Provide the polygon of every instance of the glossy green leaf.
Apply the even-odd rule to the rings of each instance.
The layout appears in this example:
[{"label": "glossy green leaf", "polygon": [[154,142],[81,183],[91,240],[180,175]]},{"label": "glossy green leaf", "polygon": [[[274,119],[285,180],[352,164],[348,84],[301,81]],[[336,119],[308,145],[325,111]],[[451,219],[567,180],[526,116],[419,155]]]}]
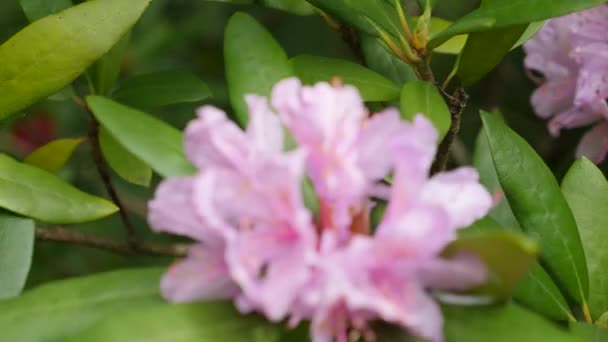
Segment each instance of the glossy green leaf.
[{"label": "glossy green leaf", "polygon": [[539,342],[543,341],[560,342],[588,342],[553,324],[544,318],[529,311],[515,304],[510,304],[495,306],[478,306],[474,307],[456,306],[447,306],[443,308],[445,340],[447,342],[486,342],[490,341],[497,342]]},{"label": "glossy green leaf", "polygon": [[[445,54],[459,54],[462,50],[466,43],[467,39],[467,35],[457,35],[448,40],[439,46],[435,47],[433,50],[433,52]],[[430,34],[433,35],[438,33],[444,30],[453,23],[441,18],[436,17],[432,17],[430,23]]]},{"label": "glossy green leaf", "polygon": [[99,131],[99,142],[104,158],[113,170],[121,177],[127,181],[134,184],[144,186],[149,186],[152,176],[152,169],[145,163],[122,146],[105,128],[101,127]]},{"label": "glossy green leaf", "polygon": [[247,123],[248,111],[244,97],[247,94],[269,95],[272,88],[278,81],[294,75],[285,53],[281,47],[267,30],[252,17],[244,13],[236,13],[230,20],[226,28],[224,44],[224,52],[226,67],[226,72],[231,102],[236,114],[236,118],[239,124],[243,126]]},{"label": "glossy green leaf", "polygon": [[493,2],[491,5],[481,7],[461,18],[448,28],[432,36],[428,47],[435,47],[440,45],[452,37],[458,35],[466,33],[478,32],[502,28],[514,25],[523,24],[559,16],[593,7],[605,3],[605,0],[502,0]]},{"label": "glossy green leaf", "polygon": [[222,341],[231,342],[251,341],[256,342],[274,342],[279,341],[283,329],[281,325],[271,323],[261,317],[252,315],[244,316],[235,309],[233,302],[205,302],[198,303],[175,305],[166,305],[148,309],[129,310],[118,315],[109,316],[102,320],[94,326],[80,334],[75,335],[64,341],[77,342],[81,341],[94,342],[105,342],[118,341],[143,342],[151,341],[162,342]]},{"label": "glossy green leaf", "polygon": [[416,80],[405,84],[401,93],[400,106],[402,117],[408,120],[412,120],[416,114],[420,113],[426,116],[435,126],[439,133],[439,140],[441,140],[449,130],[451,123],[451,115],[447,106],[438,90],[432,83],[420,80]]},{"label": "glossy green leaf", "polygon": [[[572,320],[573,316],[564,297],[557,286],[541,265],[537,261],[518,283],[513,292],[514,299],[523,305],[550,318],[557,320]],[[508,202],[504,197],[504,193],[496,174],[488,141],[482,127],[477,139],[473,159],[473,164],[479,173],[481,183],[491,192],[501,194],[501,200],[490,212],[488,216],[495,220],[501,226],[497,229],[521,230]],[[483,229],[492,229],[491,225],[482,225]]]},{"label": "glossy green leaf", "polygon": [[14,216],[2,213],[0,216],[0,300],[4,300],[10,298],[18,296],[21,292],[26,282],[30,267],[33,252],[34,240],[34,232],[35,226],[33,220]]},{"label": "glossy green leaf", "polygon": [[90,72],[94,88],[96,94],[103,95],[107,95],[113,87],[114,83],[119,77],[124,56],[129,46],[131,34],[128,31],[110,50],[110,51],[94,64]]},{"label": "glossy green leaf", "polygon": [[303,55],[292,58],[290,62],[297,76],[306,84],[313,84],[321,81],[330,82],[334,77],[338,77],[346,84],[355,86],[359,91],[364,101],[390,101],[398,98],[400,91],[399,86],[377,73],[358,64],[344,60],[306,55]]},{"label": "glossy green leaf", "polygon": [[118,210],[112,203],[104,199],[87,194],[73,187],[54,175],[36,167],[18,162],[8,156],[0,154],[0,207],[16,213],[50,223],[75,223],[91,221],[110,215]]},{"label": "glossy green leaf", "polygon": [[579,303],[585,303],[588,296],[589,284],[585,257],[575,220],[569,207],[561,192],[558,184],[550,170],[527,142],[513,131],[495,114],[482,112],[482,120],[490,147],[497,175],[514,214],[524,231],[540,243],[543,260],[560,285]]},{"label": "glossy green leaf", "polygon": [[[528,239],[520,233],[510,232],[503,230],[490,228],[479,230],[469,230],[461,234],[459,238],[448,245],[442,254],[448,258],[455,256],[461,253],[472,253],[478,256],[486,266],[488,273],[488,278],[486,283],[473,290],[473,292],[506,300],[510,297],[512,291],[519,281],[529,270],[531,266],[535,263],[538,252],[538,248],[536,243]],[[498,225],[494,222],[487,223],[483,223]]]},{"label": "glossy green leaf", "polygon": [[573,164],[564,178],[561,187],[564,195],[572,211],[578,227],[586,257],[589,274],[589,307],[593,318],[598,319],[600,315],[608,310],[608,273],[606,269],[608,262],[608,183],[601,171],[594,163],[583,157]]},{"label": "glossy green leaf", "polygon": [[50,172],[55,172],[62,168],[71,156],[73,152],[84,140],[84,138],[67,138],[65,139],[58,139],[50,142],[37,149],[27,156],[24,160],[25,163],[35,166]]},{"label": "glossy green leaf", "polygon": [[19,0],[20,5],[28,20],[31,22],[35,21],[41,18],[58,12],[68,8],[73,5],[71,0]]},{"label": "glossy green leaf", "polygon": [[196,102],[204,100],[211,96],[211,92],[208,86],[197,77],[188,72],[178,71],[163,71],[142,75],[131,78],[122,83],[112,96],[116,101],[138,108],[150,108],[173,104],[191,102]]},{"label": "glossy green leaf", "polygon": [[226,3],[243,4],[257,4],[276,9],[281,10],[295,14],[300,15],[309,15],[314,13],[314,8],[305,0],[207,0],[209,1]]},{"label": "glossy green leaf", "polygon": [[124,148],[147,164],[164,177],[191,175],[194,171],[194,167],[185,157],[182,145],[183,137],[180,131],[164,122],[147,114],[100,96],[88,96],[86,100],[94,115],[101,124]]},{"label": "glossy green leaf", "polygon": [[0,303],[0,340],[26,342],[53,341],[71,335],[93,325],[98,320],[109,315],[121,317],[121,312],[126,309],[145,308],[162,305],[165,301],[159,297],[159,285],[161,269],[132,269],[100,274],[84,277],[52,282],[26,292],[21,297]]},{"label": "glossy green leaf", "polygon": [[603,342],[608,341],[608,330],[605,326],[604,328],[595,325],[579,322],[571,324],[571,328],[574,334],[582,338],[586,342]]},{"label": "glossy green leaf", "polygon": [[367,34],[361,34],[361,46],[367,66],[378,73],[399,85],[416,79],[416,75],[410,65],[397,57],[385,47],[380,39]]},{"label": "glossy green leaf", "polygon": [[60,90],[73,81],[95,61],[106,53],[135,23],[151,0],[94,0],[85,2],[54,15],[48,16],[29,25],[0,46],[0,115],[0,119],[6,118],[10,114],[26,107]]},{"label": "glossy green leaf", "polygon": [[538,22],[533,22],[529,24],[524,32],[513,48],[514,49],[522,45],[536,35],[540,29],[544,26],[545,22],[546,21],[536,21]]}]

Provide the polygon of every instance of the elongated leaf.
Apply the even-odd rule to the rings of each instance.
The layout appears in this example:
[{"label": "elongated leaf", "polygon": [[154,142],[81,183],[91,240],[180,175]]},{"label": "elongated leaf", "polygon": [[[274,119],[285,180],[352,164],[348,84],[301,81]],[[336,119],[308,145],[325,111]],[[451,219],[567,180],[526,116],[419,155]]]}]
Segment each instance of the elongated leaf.
[{"label": "elongated leaf", "polygon": [[147,186],[149,185],[152,177],[152,171],[150,167],[126,149],[118,142],[111,135],[106,129],[102,127],[99,132],[99,141],[101,149],[105,159],[113,170],[121,177],[127,181],[136,185]]},{"label": "elongated leaf", "polygon": [[20,0],[19,2],[28,20],[31,22],[35,21],[43,17],[53,14],[70,7],[73,5],[71,0]]},{"label": "elongated leaf", "polygon": [[508,304],[499,306],[473,307],[462,307],[451,306],[442,308],[445,318],[444,330],[446,342],[486,342],[490,341],[501,342],[538,342],[542,341],[561,342],[586,342],[586,341],[564,330],[541,317],[515,304]]},{"label": "elongated leaf", "polygon": [[608,341],[608,328],[585,323],[578,322],[571,324],[571,328],[574,334],[582,338],[587,342],[603,342]]},{"label": "elongated leaf", "polygon": [[303,0],[207,0],[209,1],[226,3],[243,4],[259,4],[271,8],[273,8],[299,15],[309,15],[314,13],[314,9],[307,1]]},{"label": "elongated leaf", "polygon": [[[467,39],[467,35],[457,35],[448,40],[439,46],[435,47],[433,50],[433,52],[445,54],[459,54],[462,50],[466,43]],[[438,33],[444,30],[453,23],[441,18],[436,17],[432,17],[430,23],[430,34],[433,35]]]},{"label": "elongated leaf", "polygon": [[429,44],[430,48],[438,46],[453,36],[466,33],[485,31],[489,30],[502,28],[514,25],[523,24],[559,16],[593,7],[602,4],[605,0],[501,0],[495,2],[488,6],[484,6],[462,17],[447,29],[433,36]]},{"label": "elongated leaf", "polygon": [[147,164],[164,177],[188,175],[194,172],[193,166],[185,157],[182,145],[183,138],[181,132],[166,123],[147,114],[99,96],[88,96],[86,100],[94,115],[101,124],[124,148]]},{"label": "elongated leaf", "polygon": [[[538,252],[538,248],[536,243],[528,239],[520,233],[511,232],[498,228],[490,227],[464,230],[459,238],[447,246],[443,253],[447,258],[463,253],[472,253],[478,256],[486,266],[488,273],[487,282],[472,291],[479,294],[489,295],[506,301],[511,295],[512,291],[520,280],[529,270],[531,266],[535,263]],[[484,225],[499,226],[489,218],[478,224]]]},{"label": "elongated leaf", "polygon": [[[523,305],[533,310],[556,320],[573,320],[573,316],[564,297],[555,283],[539,263],[535,263],[527,274],[525,274],[515,288],[513,294],[514,299]],[[491,192],[499,194],[504,197],[502,188],[495,170],[488,141],[482,127],[478,136],[473,159],[473,163],[480,175],[480,182]],[[500,229],[521,230],[519,224],[514,216],[507,200],[503,197],[498,204],[490,211],[489,216],[501,225]],[[484,229],[492,228],[492,225],[482,225]]]},{"label": "elongated leaf", "polygon": [[0,340],[26,342],[51,341],[71,335],[92,325],[99,319],[108,315],[119,315],[123,309],[146,308],[164,304],[158,293],[161,269],[132,269],[112,272],[85,277],[53,282],[26,292],[19,298],[0,303]]},{"label": "elongated leaf", "polygon": [[211,92],[208,86],[198,78],[190,73],[181,71],[163,71],[134,77],[121,84],[112,97],[124,104],[138,108],[149,108],[162,106],[171,104],[201,101],[211,96]]},{"label": "elongated leaf", "polygon": [[294,75],[285,53],[269,32],[252,17],[243,13],[237,13],[230,20],[225,31],[224,50],[227,77],[231,102],[236,114],[237,122],[243,126],[247,123],[248,112],[244,97],[247,94],[269,95],[272,88],[278,81]]},{"label": "elongated leaf", "polygon": [[29,272],[33,252],[34,240],[34,221],[30,219],[17,217],[2,213],[0,216],[0,300],[11,298],[17,296],[22,290],[26,282],[27,276]]},{"label": "elongated leaf", "polygon": [[374,37],[367,34],[361,34],[361,45],[365,60],[368,67],[399,85],[416,79],[416,76],[412,68],[405,62],[397,57],[384,46],[380,39]]},{"label": "elongated leaf", "polygon": [[75,149],[84,141],[84,138],[69,138],[65,139],[61,139],[55,140],[39,148],[34,151],[24,159],[25,163],[32,165],[51,172],[55,172],[65,165]]},{"label": "elongated leaf", "polygon": [[404,118],[409,120],[413,119],[415,115],[420,113],[429,118],[439,132],[439,139],[441,140],[449,130],[451,123],[451,114],[441,95],[435,86],[429,82],[417,80],[408,83],[402,88],[400,104],[401,113]]},{"label": "elongated leaf", "polygon": [[600,170],[590,161],[583,157],[573,164],[562,182],[562,191],[574,215],[579,231],[585,252],[589,274],[589,306],[593,318],[598,319],[603,313],[608,311],[608,274],[605,269],[608,264],[608,183]]},{"label": "elongated leaf", "polygon": [[107,200],[84,193],[61,180],[52,174],[35,167],[18,162],[8,156],[0,154],[0,207],[16,213],[50,223],[75,223],[95,220],[109,215],[117,211],[117,207]]},{"label": "elongated leaf", "polygon": [[497,175],[514,214],[524,231],[539,241],[543,258],[551,273],[556,276],[559,284],[579,303],[585,303],[588,295],[589,284],[585,256],[572,212],[561,193],[559,186],[552,173],[542,160],[526,142],[514,132],[496,115],[482,112],[482,120],[490,147]]},{"label": "elongated leaf", "polygon": [[140,17],[151,0],[96,0],[85,2],[57,14],[46,17],[31,24],[0,46],[0,116],[0,120],[14,112],[26,107],[41,99],[59,91],[75,79],[89,66],[108,51]]},{"label": "elongated leaf", "polygon": [[112,88],[120,73],[122,62],[125,54],[129,46],[131,34],[128,31],[110,50],[110,51],[94,64],[91,71],[92,79],[96,94],[107,95]]},{"label": "elongated leaf", "polygon": [[522,45],[532,38],[544,25],[546,21],[537,21],[539,22],[534,22],[530,23],[525,31],[521,36],[520,38],[514,46],[513,49],[514,49]]},{"label": "elongated leaf", "polygon": [[397,99],[400,91],[398,86],[394,83],[375,72],[364,67],[358,64],[338,59],[329,58],[306,55],[303,55],[292,58],[290,62],[297,76],[306,84],[312,84],[322,81],[329,82],[335,77],[339,77],[344,83],[355,86],[359,91],[364,101],[389,101]]},{"label": "elongated leaf", "polygon": [[258,316],[244,316],[236,311],[232,302],[207,302],[178,305],[167,305],[150,309],[131,310],[120,315],[109,316],[91,328],[66,340],[71,341],[105,342],[121,340],[136,342],[141,342],[153,340],[159,342],[222,341],[233,342],[248,341],[269,342],[278,341],[282,332],[282,326],[270,323]]}]

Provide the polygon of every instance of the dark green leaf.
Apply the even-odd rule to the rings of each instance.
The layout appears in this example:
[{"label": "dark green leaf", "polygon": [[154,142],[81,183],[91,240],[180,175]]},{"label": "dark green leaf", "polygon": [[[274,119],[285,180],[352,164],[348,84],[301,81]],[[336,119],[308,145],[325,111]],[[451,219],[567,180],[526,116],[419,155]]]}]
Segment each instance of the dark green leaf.
[{"label": "dark green leaf", "polygon": [[514,25],[525,24],[550,18],[565,15],[569,13],[579,11],[605,3],[606,0],[501,0],[493,2],[491,5],[481,7],[459,19],[449,28],[433,36],[429,43],[429,47],[435,47],[440,45],[451,37],[461,34],[467,33],[484,31],[508,27]]},{"label": "dark green leaf", "polygon": [[103,126],[99,131],[99,141],[101,149],[105,159],[113,170],[121,177],[127,181],[136,185],[147,186],[149,185],[152,177],[152,171],[150,167],[126,149],[112,137],[110,133]]},{"label": "dark green leaf", "polygon": [[26,282],[31,263],[34,241],[34,221],[30,219],[22,218],[9,215],[4,213],[0,215],[0,300],[8,299],[17,296],[21,292]]},{"label": "dark green leaf", "polygon": [[24,162],[50,172],[55,172],[65,165],[75,149],[84,141],[84,138],[68,138],[66,139],[60,139],[52,141],[45,145],[35,150],[24,159]]},{"label": "dark green leaf", "polygon": [[194,171],[194,167],[185,157],[182,145],[182,133],[168,124],[145,113],[120,104],[106,98],[98,96],[89,96],[86,100],[94,115],[101,124],[124,148],[147,164],[164,177],[191,175]]},{"label": "dark green leaf", "polygon": [[608,311],[608,273],[606,269],[608,261],[608,183],[601,171],[590,161],[583,157],[575,162],[571,167],[562,182],[562,191],[573,213],[578,227],[586,257],[589,274],[589,307],[593,318],[598,319],[602,313]]},{"label": "dark green leaf", "polygon": [[432,83],[419,80],[406,83],[401,92],[400,106],[402,115],[405,119],[412,120],[416,114],[420,113],[424,115],[432,122],[439,133],[439,140],[441,140],[449,130],[451,123],[451,115],[447,106],[438,90]]},{"label": "dark green leaf", "polygon": [[279,341],[283,329],[282,325],[270,323],[261,317],[251,315],[245,316],[239,313],[231,302],[205,302],[199,303],[161,306],[149,309],[140,309],[123,312],[119,315],[111,315],[102,320],[94,326],[80,334],[75,335],[65,341],[109,342],[114,341],[146,342],[151,340],[159,342],[223,341],[230,342],[250,341],[255,342],[274,342]]},{"label": "dark green leaf", "polygon": [[112,48],[108,53],[95,63],[91,69],[91,76],[94,88],[96,94],[103,95],[107,95],[112,88],[120,73],[123,59],[126,52],[129,46],[130,40],[130,32],[127,32]]},{"label": "dark green leaf", "polygon": [[497,175],[514,214],[524,231],[539,241],[543,260],[551,274],[557,277],[558,283],[579,303],[585,303],[588,296],[589,284],[585,257],[575,220],[569,207],[561,192],[558,184],[550,170],[525,140],[512,131],[496,114],[482,112],[482,119],[490,147]]},{"label": "dark green leaf", "polygon": [[0,154],[0,203],[0,207],[10,211],[50,223],[75,223],[95,220],[109,215],[117,211],[117,207],[107,200],[84,193],[59,179],[54,175],[38,168],[18,162],[8,156]]},{"label": "dark green leaf", "polygon": [[112,47],[137,20],[151,0],[96,0],[82,3],[57,14],[46,17],[31,24],[0,46],[0,115],[0,119],[6,118],[10,114],[28,106],[39,100],[59,91],[75,79],[95,61],[109,51]]},{"label": "dark green leaf", "polygon": [[243,4],[259,4],[271,8],[273,8],[299,15],[309,15],[314,13],[314,8],[307,1],[303,0],[207,0],[209,1],[226,3]]},{"label": "dark green leaf", "polygon": [[29,21],[32,22],[49,15],[54,14],[60,11],[68,8],[73,5],[71,0],[19,0],[20,5]]},{"label": "dark green leaf", "polygon": [[163,71],[144,75],[136,76],[122,83],[119,88],[115,91],[112,97],[124,104],[138,108],[149,108],[180,103],[201,101],[211,96],[211,91],[205,83],[191,73],[179,71]]},{"label": "dark green leaf", "polygon": [[405,83],[416,79],[416,76],[412,68],[405,62],[397,57],[384,46],[380,39],[379,39],[367,34],[361,34],[361,45],[366,63],[368,67],[391,80],[400,86]]},{"label": "dark green leaf", "polygon": [[163,305],[163,301],[159,295],[159,278],[161,273],[161,269],[135,269],[118,271],[79,278],[52,282],[24,293],[21,297],[0,303],[0,340],[26,342],[51,341],[71,335],[92,325],[99,319],[108,315],[115,315],[121,318],[121,312],[126,309],[141,308]]},{"label": "dark green leaf", "polygon": [[335,77],[339,77],[344,83],[355,86],[359,91],[364,101],[390,101],[399,98],[399,87],[394,83],[375,72],[364,67],[358,64],[343,60],[306,55],[302,55],[293,58],[290,62],[297,76],[306,84],[312,84],[322,81],[329,82]]},{"label": "dark green leaf", "polygon": [[[529,272],[525,274],[515,288],[513,295],[514,299],[525,306],[548,317],[558,320],[573,320],[572,314],[565,299],[557,286],[539,263],[535,263]],[[495,170],[488,141],[482,127],[478,136],[473,159],[473,163],[480,175],[480,181],[490,192],[504,194]],[[500,229],[521,230],[519,224],[514,216],[507,200],[503,198],[497,203],[488,215],[501,225]],[[485,229],[492,228],[488,225],[483,225]]]},{"label": "dark green leaf", "polygon": [[514,304],[509,304],[498,306],[470,307],[460,307],[452,306],[444,307],[443,311],[445,318],[444,328],[446,342],[486,342],[490,341],[497,342],[539,342],[543,341],[560,342],[583,342],[587,341],[567,332],[539,316]]},{"label": "dark green leaf", "polygon": [[244,13],[236,13],[230,20],[226,28],[224,44],[224,51],[226,67],[226,71],[231,103],[236,113],[236,119],[243,127],[247,123],[248,111],[245,101],[244,96],[251,93],[265,96],[269,95],[272,88],[278,81],[294,75],[285,53],[269,32],[252,17]]},{"label": "dark green leaf", "polygon": [[[509,298],[513,289],[519,281],[529,270],[536,260],[538,249],[536,244],[521,234],[493,228],[485,229],[469,230],[447,246],[443,253],[444,256],[449,258],[462,253],[472,253],[478,256],[486,266],[488,273],[488,278],[486,283],[471,291],[475,293],[496,297],[504,300]],[[486,224],[497,224],[488,218]]]}]

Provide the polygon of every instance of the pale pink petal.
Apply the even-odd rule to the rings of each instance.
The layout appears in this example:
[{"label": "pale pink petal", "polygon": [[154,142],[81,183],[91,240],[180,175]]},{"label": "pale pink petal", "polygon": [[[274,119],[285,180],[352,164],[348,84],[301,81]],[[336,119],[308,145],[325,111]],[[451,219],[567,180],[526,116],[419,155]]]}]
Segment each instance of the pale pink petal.
[{"label": "pale pink petal", "polygon": [[230,298],[239,292],[238,288],[230,277],[224,259],[224,250],[223,246],[210,246],[199,244],[191,247],[187,257],[183,260],[177,262],[171,266],[161,280],[161,291],[163,296],[170,301],[179,303],[184,302]]},{"label": "pale pink petal", "polygon": [[538,88],[532,95],[531,101],[536,113],[543,118],[548,118],[560,112],[567,110],[572,104],[576,87],[576,80],[569,78],[563,78],[561,79],[547,82]]},{"label": "pale pink petal", "polygon": [[554,136],[559,136],[561,129],[566,128],[573,128],[585,126],[593,123],[603,118],[601,113],[596,113],[587,107],[572,107],[572,108],[556,116],[549,122],[548,127],[550,133]]},{"label": "pale pink petal", "polygon": [[450,259],[441,259],[437,258],[422,266],[420,273],[421,280],[425,287],[442,290],[465,290],[483,283],[487,278],[487,271],[485,265],[480,261],[479,257],[473,254],[460,254],[455,257]]},{"label": "pale pink petal", "polygon": [[255,95],[247,95],[245,99],[249,109],[249,123],[247,129],[248,141],[252,144],[251,148],[258,153],[279,153],[283,148],[283,129],[277,115],[272,112],[268,106],[267,98]]},{"label": "pale pink petal", "polygon": [[462,167],[452,171],[440,173],[434,176],[425,186],[421,194],[421,201],[429,205],[435,205],[441,207],[448,213],[452,228],[462,228],[485,216],[492,206],[492,196],[479,182],[479,176],[475,169],[468,167]]},{"label": "pale pink petal", "polygon": [[603,161],[608,153],[608,122],[604,122],[595,126],[584,135],[580,142],[576,152],[577,157],[584,156],[597,163],[599,163]]}]

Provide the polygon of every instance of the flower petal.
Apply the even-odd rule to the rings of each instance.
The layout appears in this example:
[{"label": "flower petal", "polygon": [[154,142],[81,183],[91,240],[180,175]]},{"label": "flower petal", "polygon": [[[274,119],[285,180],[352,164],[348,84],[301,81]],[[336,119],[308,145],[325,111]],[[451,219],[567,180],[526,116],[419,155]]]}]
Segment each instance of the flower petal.
[{"label": "flower petal", "polygon": [[608,153],[608,122],[604,122],[595,126],[584,135],[580,142],[576,152],[577,157],[584,156],[597,163],[599,163],[603,161]]},{"label": "flower petal", "polygon": [[476,255],[470,254],[460,254],[451,259],[435,259],[424,265],[420,271],[420,276],[425,287],[442,290],[464,290],[483,283],[487,278],[487,272],[485,266]]},{"label": "flower petal", "polygon": [[267,98],[255,95],[246,95],[245,100],[249,108],[249,123],[247,129],[247,135],[254,151],[260,153],[276,154],[283,150],[283,129],[277,115],[272,112],[268,106]]}]

